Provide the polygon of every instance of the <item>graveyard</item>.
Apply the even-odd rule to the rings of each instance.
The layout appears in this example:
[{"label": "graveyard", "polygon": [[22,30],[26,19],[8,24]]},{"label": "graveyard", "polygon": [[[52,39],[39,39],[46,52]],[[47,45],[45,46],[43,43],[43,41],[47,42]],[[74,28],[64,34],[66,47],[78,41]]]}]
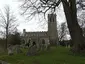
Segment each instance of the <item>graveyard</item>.
[{"label": "graveyard", "polygon": [[[6,0],[1,0],[0,3],[0,41],[0,64],[85,64],[85,1],[83,0]],[[4,8],[2,7],[5,6]]]},{"label": "graveyard", "polygon": [[85,64],[85,54],[81,53],[81,54],[76,53],[78,54],[74,54],[68,50],[70,50],[70,48],[62,47],[63,46],[59,46],[57,47],[51,47],[51,49],[47,51],[42,51],[40,52],[36,55],[32,56],[28,56],[26,55],[27,49],[23,49],[23,53],[19,53],[19,54],[14,53],[13,55],[8,55],[7,52],[0,53],[0,60],[7,62],[11,64]]}]

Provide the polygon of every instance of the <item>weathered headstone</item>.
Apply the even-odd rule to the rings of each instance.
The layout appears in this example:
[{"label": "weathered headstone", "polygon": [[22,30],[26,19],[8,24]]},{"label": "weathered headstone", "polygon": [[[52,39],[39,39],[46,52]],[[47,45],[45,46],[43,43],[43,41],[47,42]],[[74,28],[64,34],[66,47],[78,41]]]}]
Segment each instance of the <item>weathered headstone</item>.
[{"label": "weathered headstone", "polygon": [[41,50],[44,51],[46,47],[45,46],[45,41],[46,40],[42,39],[41,46]]},{"label": "weathered headstone", "polygon": [[19,54],[17,53],[22,53],[21,48],[20,50],[20,45],[16,45],[15,48],[16,53]]},{"label": "weathered headstone", "polygon": [[0,64],[10,64],[10,63],[0,60]]},{"label": "weathered headstone", "polygon": [[41,51],[44,51],[46,47],[45,48],[45,44],[41,44]]},{"label": "weathered headstone", "polygon": [[10,45],[9,43],[7,50],[8,48],[8,55],[13,55],[13,51],[14,53],[13,49],[13,45]]},{"label": "weathered headstone", "polygon": [[49,50],[50,48],[50,43],[48,42],[45,44],[46,50]]},{"label": "weathered headstone", "polygon": [[37,54],[37,46],[35,42],[33,42],[29,49],[27,53],[27,56],[32,56]]},{"label": "weathered headstone", "polygon": [[2,64],[2,61],[0,59],[0,64]]},{"label": "weathered headstone", "polygon": [[35,45],[29,49],[27,55],[30,56],[38,54],[37,53],[37,46]]}]

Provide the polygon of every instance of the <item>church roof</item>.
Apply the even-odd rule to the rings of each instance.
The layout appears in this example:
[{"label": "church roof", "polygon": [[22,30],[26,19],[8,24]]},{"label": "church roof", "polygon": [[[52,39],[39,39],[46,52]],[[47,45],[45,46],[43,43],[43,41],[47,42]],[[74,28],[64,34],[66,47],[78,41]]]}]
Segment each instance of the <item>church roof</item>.
[{"label": "church roof", "polygon": [[33,36],[47,36],[47,31],[41,31],[39,32],[26,32],[25,35],[30,37]]}]

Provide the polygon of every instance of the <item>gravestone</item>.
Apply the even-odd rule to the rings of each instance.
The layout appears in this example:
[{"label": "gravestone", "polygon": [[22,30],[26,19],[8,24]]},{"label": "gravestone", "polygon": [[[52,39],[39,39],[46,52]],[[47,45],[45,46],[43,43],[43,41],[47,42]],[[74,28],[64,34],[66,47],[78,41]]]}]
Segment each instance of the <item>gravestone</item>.
[{"label": "gravestone", "polygon": [[44,51],[46,47],[45,48],[45,44],[46,44],[44,39],[42,39],[41,46],[41,50]]},{"label": "gravestone", "polygon": [[31,46],[29,48],[27,54],[27,56],[32,56],[37,54],[37,46],[35,42],[33,42]]},{"label": "gravestone", "polygon": [[38,54],[37,53],[37,46],[35,45],[31,47],[28,51],[27,55],[30,56]]},{"label": "gravestone", "polygon": [[15,51],[18,55],[18,53],[22,53],[22,50],[19,48],[21,48],[20,45],[16,45],[15,47]]},{"label": "gravestone", "polygon": [[0,64],[10,64],[10,63],[0,60]]},{"label": "gravestone", "polygon": [[41,51],[44,51],[46,47],[45,48],[45,44],[41,44]]},{"label": "gravestone", "polygon": [[13,55],[13,51],[14,53],[13,49],[13,45],[11,45],[9,44],[7,49],[8,51],[8,55]]},{"label": "gravestone", "polygon": [[50,48],[50,43],[48,42],[45,44],[46,50],[49,50]]}]

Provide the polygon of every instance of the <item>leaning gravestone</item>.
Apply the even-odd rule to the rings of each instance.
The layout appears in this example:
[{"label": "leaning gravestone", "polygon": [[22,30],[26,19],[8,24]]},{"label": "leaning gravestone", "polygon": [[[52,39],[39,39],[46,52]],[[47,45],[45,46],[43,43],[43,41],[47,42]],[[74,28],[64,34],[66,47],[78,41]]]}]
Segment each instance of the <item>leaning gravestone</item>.
[{"label": "leaning gravestone", "polygon": [[7,47],[8,51],[8,55],[13,55],[13,46],[9,44],[8,49]]}]

